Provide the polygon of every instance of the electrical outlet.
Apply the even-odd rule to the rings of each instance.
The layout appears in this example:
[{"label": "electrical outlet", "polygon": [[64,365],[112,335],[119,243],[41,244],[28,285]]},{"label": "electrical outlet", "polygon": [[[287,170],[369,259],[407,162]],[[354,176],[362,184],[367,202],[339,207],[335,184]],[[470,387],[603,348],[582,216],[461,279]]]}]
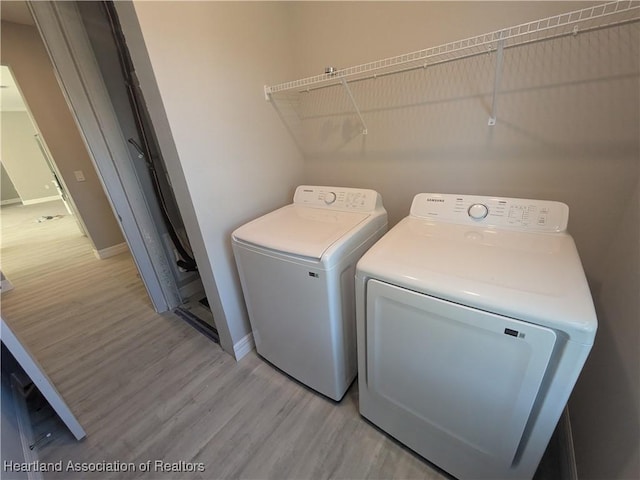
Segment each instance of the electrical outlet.
[{"label": "electrical outlet", "polygon": [[74,171],[74,174],[78,182],[83,182],[86,180],[84,174],[81,170],[77,170],[79,171]]}]

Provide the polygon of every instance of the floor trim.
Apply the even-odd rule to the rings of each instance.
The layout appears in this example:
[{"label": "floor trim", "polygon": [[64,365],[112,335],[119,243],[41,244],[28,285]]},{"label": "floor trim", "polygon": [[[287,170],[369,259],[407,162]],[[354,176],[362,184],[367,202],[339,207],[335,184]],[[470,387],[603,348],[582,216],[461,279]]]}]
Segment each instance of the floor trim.
[{"label": "floor trim", "polygon": [[0,205],[7,205],[19,203],[22,203],[22,200],[18,197],[19,198],[15,198],[3,200],[0,203]]},{"label": "floor trim", "polygon": [[62,199],[59,195],[54,196],[46,197],[36,199],[28,200],[24,200],[22,201],[23,205],[29,205],[43,203],[49,202]]},{"label": "floor trim", "polygon": [[233,347],[236,361],[238,361],[241,359],[255,348],[255,343],[252,331],[232,346]]},{"label": "floor trim", "polygon": [[112,246],[104,249],[98,250],[95,249],[93,250],[95,257],[102,260],[129,251],[129,248],[126,242]]}]

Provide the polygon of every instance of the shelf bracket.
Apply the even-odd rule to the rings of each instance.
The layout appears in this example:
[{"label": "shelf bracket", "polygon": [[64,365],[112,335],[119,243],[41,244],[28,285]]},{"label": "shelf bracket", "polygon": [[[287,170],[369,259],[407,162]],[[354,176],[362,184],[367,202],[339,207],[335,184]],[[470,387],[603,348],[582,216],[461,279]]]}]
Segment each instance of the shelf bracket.
[{"label": "shelf bracket", "polygon": [[357,104],[350,88],[345,78],[342,78],[341,82],[345,88],[345,89],[360,120],[362,128],[362,135],[367,135],[368,131],[365,123],[359,108]]},{"label": "shelf bracket", "polygon": [[491,115],[488,121],[488,126],[494,126],[496,123],[497,101],[497,95],[499,90],[503,67],[504,53],[504,39],[501,38],[498,42],[497,46],[496,55],[496,67],[494,81],[493,93],[491,111]]}]

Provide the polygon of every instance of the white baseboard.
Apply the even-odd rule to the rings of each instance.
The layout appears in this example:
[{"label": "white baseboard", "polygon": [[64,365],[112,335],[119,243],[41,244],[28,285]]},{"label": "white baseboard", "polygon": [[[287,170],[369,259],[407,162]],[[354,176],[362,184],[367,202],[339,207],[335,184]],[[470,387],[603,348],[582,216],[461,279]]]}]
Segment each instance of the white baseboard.
[{"label": "white baseboard", "polygon": [[568,405],[564,410],[559,422],[558,429],[559,427],[560,459],[560,472],[562,480],[578,480],[577,468],[576,464],[573,440],[568,408]]},{"label": "white baseboard", "polygon": [[232,346],[233,347],[236,361],[238,361],[250,352],[255,348],[255,343],[252,331]]},{"label": "white baseboard", "polygon": [[49,202],[57,200],[61,200],[61,197],[58,195],[54,196],[46,197],[35,199],[21,201],[25,205],[29,205],[43,203]]},{"label": "white baseboard", "polygon": [[129,251],[128,245],[124,242],[119,244],[99,250],[93,250],[95,256],[99,259],[105,259]]},{"label": "white baseboard", "polygon": [[11,199],[1,200],[0,205],[7,205],[11,204],[22,203],[22,200],[19,198],[15,198]]}]

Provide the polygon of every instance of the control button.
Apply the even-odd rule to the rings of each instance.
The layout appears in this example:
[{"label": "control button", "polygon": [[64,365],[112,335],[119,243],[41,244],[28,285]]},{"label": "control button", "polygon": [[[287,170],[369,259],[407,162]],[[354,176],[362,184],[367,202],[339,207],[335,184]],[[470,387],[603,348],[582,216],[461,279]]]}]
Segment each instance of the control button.
[{"label": "control button", "polygon": [[328,192],[325,194],[324,201],[327,205],[329,205],[333,204],[336,200],[336,194],[333,192]]},{"label": "control button", "polygon": [[485,218],[488,214],[488,209],[486,205],[477,203],[470,206],[468,210],[468,215],[475,220],[480,220]]}]

